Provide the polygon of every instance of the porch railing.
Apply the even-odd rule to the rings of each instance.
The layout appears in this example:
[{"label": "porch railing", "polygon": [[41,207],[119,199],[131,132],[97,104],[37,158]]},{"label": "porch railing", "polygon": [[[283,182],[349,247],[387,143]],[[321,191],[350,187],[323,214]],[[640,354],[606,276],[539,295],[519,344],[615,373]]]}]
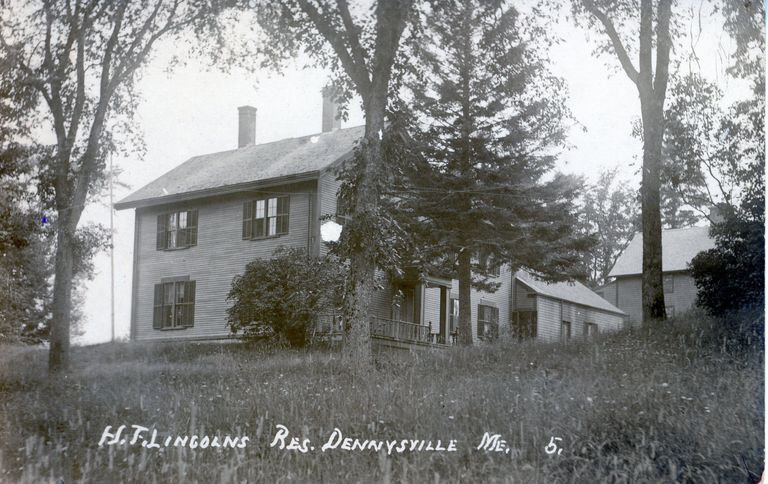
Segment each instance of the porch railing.
[{"label": "porch railing", "polygon": [[391,339],[399,341],[430,343],[431,341],[430,327],[426,325],[382,318],[373,316],[370,319],[371,336]]},{"label": "porch railing", "polygon": [[[381,338],[389,339],[406,342],[427,343],[431,343],[436,342],[433,337],[430,326],[378,317],[373,315],[369,320],[371,336]],[[343,334],[343,322],[339,313],[323,313],[317,315],[315,319],[314,332],[317,335],[339,335]]]}]

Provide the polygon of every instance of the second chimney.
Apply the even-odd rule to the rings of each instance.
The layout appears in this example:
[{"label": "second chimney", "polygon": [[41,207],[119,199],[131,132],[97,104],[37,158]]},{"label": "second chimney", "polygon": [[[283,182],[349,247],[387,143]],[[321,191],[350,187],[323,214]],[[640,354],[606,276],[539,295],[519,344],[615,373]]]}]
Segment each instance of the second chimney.
[{"label": "second chimney", "polygon": [[339,107],[336,101],[336,90],[333,86],[329,85],[322,89],[323,100],[322,117],[322,132],[328,132],[340,129],[341,125],[341,120],[339,116]]},{"label": "second chimney", "polygon": [[256,124],[256,118],[257,108],[248,105],[244,106],[238,107],[239,120],[238,135],[238,148],[242,148],[246,146],[255,144]]}]

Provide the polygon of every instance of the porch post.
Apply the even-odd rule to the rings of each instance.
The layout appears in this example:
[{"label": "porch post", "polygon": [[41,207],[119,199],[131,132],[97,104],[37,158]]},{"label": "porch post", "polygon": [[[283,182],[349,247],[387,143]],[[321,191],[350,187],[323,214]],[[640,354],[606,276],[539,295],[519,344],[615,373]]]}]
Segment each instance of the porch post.
[{"label": "porch post", "polygon": [[415,324],[421,324],[423,320],[423,308],[424,286],[421,282],[415,285],[414,292],[414,306],[413,311]]},{"label": "porch post", "polygon": [[447,325],[447,307],[448,301],[447,288],[444,286],[440,286],[440,300],[439,323],[439,329],[440,339],[443,343],[448,344]]}]

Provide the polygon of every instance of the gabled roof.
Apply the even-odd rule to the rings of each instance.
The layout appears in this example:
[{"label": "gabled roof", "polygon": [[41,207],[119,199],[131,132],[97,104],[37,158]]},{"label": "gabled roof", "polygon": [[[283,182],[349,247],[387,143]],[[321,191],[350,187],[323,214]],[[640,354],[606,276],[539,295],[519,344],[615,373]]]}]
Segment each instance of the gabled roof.
[{"label": "gabled roof", "polygon": [[565,301],[622,315],[627,314],[598,295],[586,286],[577,281],[549,283],[539,280],[524,270],[519,270],[514,276],[531,289],[538,294]]},{"label": "gabled roof", "polygon": [[[709,235],[709,227],[692,227],[679,229],[662,230],[662,272],[686,271],[690,262],[699,252],[714,248],[714,241]],[[631,275],[638,275],[642,273],[642,253],[643,237],[641,232],[637,232],[627,247],[618,258],[608,276],[613,277]]]},{"label": "gabled roof", "polygon": [[186,198],[222,193],[255,184],[277,182],[284,178],[315,175],[335,162],[349,155],[364,134],[364,125],[304,137],[290,138],[268,143],[247,146],[239,149],[197,156],[191,158],[115,204],[116,209],[124,209],[173,201],[182,196]]}]

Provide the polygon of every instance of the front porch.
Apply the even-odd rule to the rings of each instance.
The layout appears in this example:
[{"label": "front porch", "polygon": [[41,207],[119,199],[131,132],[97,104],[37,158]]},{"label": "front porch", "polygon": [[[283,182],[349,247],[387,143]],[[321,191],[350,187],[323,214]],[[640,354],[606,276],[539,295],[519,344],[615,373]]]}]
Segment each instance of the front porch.
[{"label": "front porch", "polygon": [[[371,339],[376,346],[389,348],[406,349],[448,348],[456,344],[456,335],[450,335],[446,337],[439,332],[438,328],[432,328],[430,325],[372,316],[369,319]],[[341,344],[344,338],[343,323],[342,317],[336,312],[317,315],[313,331],[313,339]]]}]

